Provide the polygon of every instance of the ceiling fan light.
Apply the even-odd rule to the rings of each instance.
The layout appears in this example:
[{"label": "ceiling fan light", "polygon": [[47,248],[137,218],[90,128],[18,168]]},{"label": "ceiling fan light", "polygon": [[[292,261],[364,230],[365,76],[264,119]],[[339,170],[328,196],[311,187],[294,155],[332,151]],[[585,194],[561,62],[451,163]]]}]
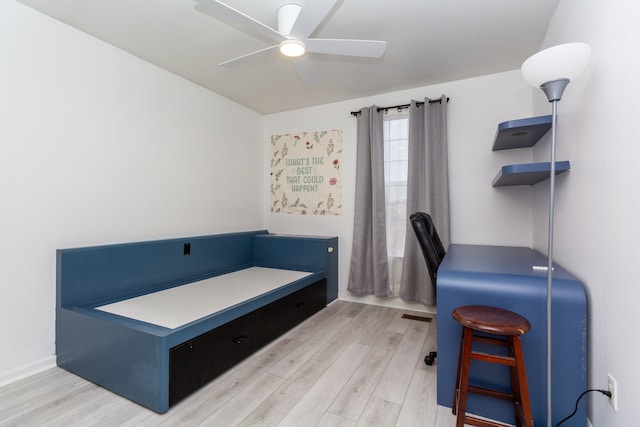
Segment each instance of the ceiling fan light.
[{"label": "ceiling fan light", "polygon": [[306,52],[306,48],[305,44],[300,41],[296,40],[286,40],[281,42],[279,46],[280,52],[284,55],[288,57],[297,57],[301,56]]}]

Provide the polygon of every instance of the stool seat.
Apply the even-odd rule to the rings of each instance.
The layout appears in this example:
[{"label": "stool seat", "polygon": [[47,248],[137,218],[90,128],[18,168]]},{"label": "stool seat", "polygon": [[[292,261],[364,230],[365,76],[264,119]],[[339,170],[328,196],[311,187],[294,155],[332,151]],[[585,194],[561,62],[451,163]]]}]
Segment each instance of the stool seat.
[{"label": "stool seat", "polygon": [[485,333],[501,335],[522,335],[530,330],[531,326],[527,319],[520,315],[511,311],[496,307],[476,305],[469,305],[456,308],[452,314],[453,318],[463,326]]},{"label": "stool seat", "polygon": [[[467,398],[468,393],[472,393],[507,400],[513,402],[516,427],[533,427],[533,420],[520,337],[532,328],[527,319],[516,313],[508,310],[496,307],[475,305],[457,307],[452,313],[452,317],[463,327],[453,403],[452,412],[457,415],[456,427],[462,427],[467,424],[483,427],[502,427],[508,425],[502,423],[472,416],[466,414]],[[509,368],[511,380],[511,393],[470,385],[469,381],[471,364],[472,360],[502,365]],[[486,353],[473,350],[472,346],[474,342],[507,348],[507,355]],[[475,336],[474,331],[481,332]]]}]

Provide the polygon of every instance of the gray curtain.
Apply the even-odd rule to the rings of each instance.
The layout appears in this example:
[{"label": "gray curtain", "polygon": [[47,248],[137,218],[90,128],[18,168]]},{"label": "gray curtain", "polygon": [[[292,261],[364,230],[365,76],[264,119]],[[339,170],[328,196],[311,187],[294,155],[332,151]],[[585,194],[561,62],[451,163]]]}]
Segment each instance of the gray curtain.
[{"label": "gray curtain", "polygon": [[389,284],[388,261],[386,239],[385,206],[384,159],[383,112],[375,106],[363,108],[357,118],[357,151],[355,207],[353,239],[348,288],[350,292],[360,295],[373,294],[377,297],[386,297],[391,295]]},{"label": "gray curtain", "polygon": [[[409,151],[407,201],[407,216],[418,211],[429,213],[432,217],[436,229],[445,249],[449,247],[450,239],[449,197],[447,141],[447,99],[444,95],[438,100],[431,100],[425,97],[424,104],[418,106],[416,101],[412,101],[409,110]],[[400,288],[400,296],[407,300],[418,301],[428,305],[435,305],[435,293],[429,277],[425,261],[411,225],[407,217],[407,223],[403,270]]]}]

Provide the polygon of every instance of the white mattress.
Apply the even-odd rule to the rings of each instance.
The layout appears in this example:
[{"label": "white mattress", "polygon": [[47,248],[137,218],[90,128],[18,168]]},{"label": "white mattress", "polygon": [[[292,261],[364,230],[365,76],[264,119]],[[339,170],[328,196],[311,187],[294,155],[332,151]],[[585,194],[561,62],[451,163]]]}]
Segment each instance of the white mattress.
[{"label": "white mattress", "polygon": [[287,284],[313,274],[306,272],[258,267],[252,267],[243,270],[187,284],[177,287],[101,306],[95,309],[169,328],[176,328],[281,287]]}]

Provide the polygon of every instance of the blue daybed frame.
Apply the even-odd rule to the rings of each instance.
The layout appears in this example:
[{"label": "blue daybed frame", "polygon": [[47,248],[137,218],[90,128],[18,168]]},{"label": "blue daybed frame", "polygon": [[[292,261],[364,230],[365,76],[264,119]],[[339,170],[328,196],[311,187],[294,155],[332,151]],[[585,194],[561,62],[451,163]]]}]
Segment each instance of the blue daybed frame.
[{"label": "blue daybed frame", "polygon": [[[243,327],[264,323],[251,317],[259,313],[269,321],[273,316],[282,316],[277,320],[282,333],[338,297],[338,237],[291,236],[270,234],[265,230],[185,238],[57,250],[56,352],[58,366],[160,413],[164,412],[198,385],[191,384],[177,393],[173,393],[176,372],[190,371],[200,365],[208,372],[191,374],[200,386],[220,372],[210,370],[211,349],[219,347],[215,333],[236,325]],[[286,285],[182,326],[171,329],[98,310],[99,306],[248,268],[254,266],[304,271],[312,274]],[[182,356],[171,358],[175,349],[185,348],[185,343],[197,343],[201,347],[208,342],[209,352],[181,362]],[[270,329],[251,352],[275,338]],[[236,357],[240,359],[247,356],[246,352]],[[294,308],[290,309],[283,306],[290,303]],[[298,302],[303,297],[310,301]]]}]

